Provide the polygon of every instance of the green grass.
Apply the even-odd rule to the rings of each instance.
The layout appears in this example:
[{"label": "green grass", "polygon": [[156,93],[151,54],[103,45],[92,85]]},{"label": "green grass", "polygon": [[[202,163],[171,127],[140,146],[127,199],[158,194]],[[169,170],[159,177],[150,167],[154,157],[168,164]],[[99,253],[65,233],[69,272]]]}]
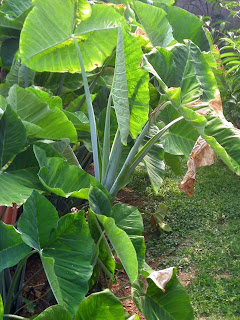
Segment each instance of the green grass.
[{"label": "green grass", "polygon": [[[240,319],[240,197],[240,178],[233,174],[221,161],[213,166],[198,169],[194,198],[190,198],[180,191],[178,187],[181,177],[177,177],[167,171],[159,196],[155,196],[151,190],[151,186],[145,173],[139,172],[130,185],[148,202],[148,206],[144,205],[144,212],[154,212],[158,206],[159,202],[165,203],[169,208],[166,220],[173,229],[172,233],[165,233],[153,232],[150,225],[148,215],[144,215],[147,245],[147,259],[149,263],[153,263],[156,270],[171,266],[177,266],[179,275],[183,272],[188,275],[192,280],[186,287],[191,299],[195,314],[195,319],[228,320]],[[221,219],[222,215],[226,218]]]}]

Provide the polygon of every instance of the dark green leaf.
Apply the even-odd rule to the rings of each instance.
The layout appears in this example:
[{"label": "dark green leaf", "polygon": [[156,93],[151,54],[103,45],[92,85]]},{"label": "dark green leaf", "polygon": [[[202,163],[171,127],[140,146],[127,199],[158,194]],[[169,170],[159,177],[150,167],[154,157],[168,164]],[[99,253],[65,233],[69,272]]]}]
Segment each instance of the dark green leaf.
[{"label": "dark green leaf", "polygon": [[88,282],[92,275],[93,267],[91,264],[94,250],[94,243],[91,237],[88,226],[85,220],[83,211],[73,214],[67,214],[60,219],[57,227],[51,235],[48,243],[41,253],[41,257],[47,277],[58,303],[66,308],[70,312],[73,317],[79,304],[88,291]]},{"label": "dark green leaf", "polygon": [[133,285],[133,298],[140,311],[144,314],[147,320],[165,319],[168,320],[193,320],[193,310],[190,304],[189,298],[185,290],[176,277],[176,268],[169,268],[164,270],[156,271],[151,273],[148,278],[148,286],[147,291],[144,290],[142,281],[136,281]]},{"label": "dark green leaf", "polygon": [[89,204],[90,208],[95,214],[99,214],[107,216],[110,216],[111,208],[111,203],[109,199],[103,191],[96,187],[91,187],[89,191]]},{"label": "dark green leaf", "polygon": [[96,244],[98,244],[99,243],[99,255],[98,255],[101,261],[110,272],[112,275],[112,279],[114,279],[115,267],[115,259],[110,249],[109,251],[109,245],[106,243],[104,239],[103,239],[99,242],[99,239],[101,235],[101,231],[100,231],[98,226],[97,225],[98,221],[96,221],[96,218],[94,213],[90,210],[89,209],[88,216],[88,223],[91,234]]},{"label": "dark green leaf", "polygon": [[18,229],[22,234],[22,238],[24,242],[35,249],[39,251],[45,247],[49,240],[50,235],[53,228],[56,228],[58,221],[58,214],[55,208],[44,196],[40,195],[37,191],[33,191],[32,195],[29,198],[24,205],[23,213],[20,218],[18,224]]},{"label": "dark green leaf", "polygon": [[101,215],[96,215],[96,216],[103,226],[106,233],[117,254],[120,259],[129,278],[131,282],[135,281],[138,276],[138,264],[136,252],[132,243],[128,236],[124,231],[117,227],[115,223],[113,218],[108,217]]},{"label": "dark green leaf", "polygon": [[4,224],[1,220],[0,222],[0,271],[4,270],[3,269],[11,267],[15,265],[28,254],[31,250],[31,248],[22,241],[21,235],[13,226]]},{"label": "dark green leaf", "polygon": [[165,173],[165,165],[163,159],[164,152],[163,151],[162,145],[156,144],[155,144],[144,158],[144,163],[147,170],[148,175],[150,179],[151,185],[156,195],[159,191],[163,180],[163,177]]},{"label": "dark green leaf", "polygon": [[67,164],[67,161],[62,158],[56,157],[48,157],[43,149],[42,149],[34,145],[34,151],[40,167],[39,178],[43,185],[50,191],[58,195],[63,197],[67,197],[71,196],[79,198],[88,199],[88,195],[90,186],[98,186],[102,191],[106,192],[105,190],[95,178],[79,167]]},{"label": "dark green leaf", "polygon": [[20,119],[14,111],[8,106],[1,119],[0,120],[0,169],[15,155],[23,149],[26,143],[26,131]]},{"label": "dark green leaf", "polygon": [[19,46],[19,39],[14,38],[10,39],[12,38],[4,40],[1,46],[1,51],[2,65],[5,67],[9,67],[12,65],[13,61],[14,58]]},{"label": "dark green leaf", "polygon": [[123,230],[129,235],[141,235],[143,231],[143,222],[142,217],[140,213],[137,208],[124,204],[118,203],[112,208],[111,215],[114,219],[117,227],[122,229]]}]

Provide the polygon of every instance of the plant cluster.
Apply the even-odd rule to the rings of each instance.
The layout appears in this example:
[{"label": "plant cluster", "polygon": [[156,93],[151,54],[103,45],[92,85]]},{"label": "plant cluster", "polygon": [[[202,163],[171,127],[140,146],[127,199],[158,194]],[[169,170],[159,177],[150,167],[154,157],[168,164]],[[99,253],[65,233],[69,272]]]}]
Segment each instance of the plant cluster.
[{"label": "plant cluster", "polygon": [[[238,95],[239,87],[239,29],[234,29],[229,21],[221,20],[214,21],[211,17],[204,17],[205,25],[212,35],[214,43],[220,48],[220,53],[215,49],[215,56],[218,61],[219,67],[217,73],[215,73],[221,93],[224,109],[224,114],[229,122],[230,121],[239,128],[240,124],[239,93]],[[237,1],[207,0],[206,2],[212,5],[213,8],[224,9],[229,12],[229,17],[233,17],[236,25],[239,18],[239,2]]]},{"label": "plant cluster", "polygon": [[[121,4],[97,3],[91,4],[84,0],[23,0],[6,0],[0,9],[0,27],[2,68],[9,71],[0,86],[0,181],[1,185],[0,204],[9,206],[15,203],[23,206],[23,211],[15,227],[0,222],[0,261],[2,302],[0,308],[0,317],[13,318],[17,310],[22,289],[20,278],[26,261],[34,252],[39,254],[50,286],[58,304],[45,311],[35,319],[101,319],[103,314],[105,319],[137,319],[126,314],[120,301],[107,289],[98,293],[95,285],[103,272],[109,281],[115,281],[115,268],[124,268],[132,286],[132,297],[138,308],[148,319],[193,319],[193,313],[188,296],[176,277],[176,269],[172,267],[158,271],[152,270],[145,262],[145,248],[142,218],[137,208],[113,202],[117,194],[131,179],[138,164],[144,163],[155,192],[160,190],[166,162],[176,173],[179,169],[179,156],[188,157],[200,134],[231,169],[240,174],[240,132],[224,119],[219,102],[219,92],[213,70],[218,67],[211,50],[213,44],[203,28],[203,22],[193,15],[173,5],[173,1],[154,1],[152,5],[137,1],[125,1]],[[89,208],[59,216],[59,208],[50,202],[52,195],[57,199],[75,199],[78,206],[78,199],[88,200]],[[91,160],[92,153],[95,176],[90,175],[84,168]],[[7,269],[17,265],[13,278],[9,277]],[[147,279],[147,287],[139,278],[141,274]],[[116,265],[116,257],[122,262]]]}]

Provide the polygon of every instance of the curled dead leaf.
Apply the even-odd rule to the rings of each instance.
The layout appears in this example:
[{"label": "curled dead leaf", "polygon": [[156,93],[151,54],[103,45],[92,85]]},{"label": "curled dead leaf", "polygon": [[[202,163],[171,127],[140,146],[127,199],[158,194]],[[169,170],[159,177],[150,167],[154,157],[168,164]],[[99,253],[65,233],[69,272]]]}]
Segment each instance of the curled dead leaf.
[{"label": "curled dead leaf", "polygon": [[179,186],[180,189],[185,192],[188,196],[192,197],[194,192],[194,185],[196,181],[196,171],[199,167],[208,166],[212,165],[216,160],[216,156],[214,151],[213,150],[204,139],[200,136],[196,142],[193,148],[191,153],[190,158],[187,163],[188,170]]},{"label": "curled dead leaf", "polygon": [[169,268],[157,271],[152,272],[148,277],[149,278],[164,292],[166,291],[165,288],[167,284],[171,279],[173,275],[174,267],[171,267]]}]

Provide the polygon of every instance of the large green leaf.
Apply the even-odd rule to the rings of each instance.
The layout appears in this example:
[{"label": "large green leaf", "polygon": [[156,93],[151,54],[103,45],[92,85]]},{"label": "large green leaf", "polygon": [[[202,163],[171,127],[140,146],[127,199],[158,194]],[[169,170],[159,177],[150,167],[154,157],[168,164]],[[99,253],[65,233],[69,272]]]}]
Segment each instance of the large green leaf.
[{"label": "large green leaf", "polygon": [[105,238],[104,238],[99,242],[100,237],[102,236],[102,232],[99,230],[99,226],[97,224],[98,222],[95,216],[95,213],[91,210],[89,210],[88,215],[88,223],[91,234],[96,244],[98,244],[98,257],[111,274],[110,279],[111,277],[113,281],[114,280],[115,270],[115,259]]},{"label": "large green leaf", "polygon": [[125,56],[124,51],[123,32],[121,27],[119,27],[118,38],[116,53],[115,69],[112,90],[112,96],[116,114],[122,143],[125,145],[127,144],[127,139],[129,134],[130,124],[130,113],[128,97],[128,90],[126,73]]},{"label": "large green leaf", "polygon": [[174,82],[176,69],[175,63],[173,59],[173,54],[169,49],[163,48],[154,48],[150,53],[145,55],[145,56],[156,72],[166,84],[170,84]]},{"label": "large green leaf", "polygon": [[0,25],[1,37],[7,36],[10,37],[19,37],[20,31],[22,29],[23,23],[32,6],[32,0],[6,0],[2,6],[1,4],[0,13]]},{"label": "large green leaf", "polygon": [[240,172],[240,130],[234,127],[232,123],[226,121],[225,117],[218,117],[215,112],[216,111],[211,110],[206,117],[207,121],[204,132],[202,136],[214,150],[217,155],[228,165],[230,169],[237,173],[239,176]]},{"label": "large green leaf", "polygon": [[133,297],[134,301],[139,309],[145,316],[147,320],[154,320],[158,319],[171,320],[193,320],[193,310],[190,304],[189,298],[185,290],[176,277],[176,268],[170,268],[163,270],[159,271],[155,271],[150,274],[148,278],[148,286],[147,291],[144,290],[142,281],[136,281],[133,285]]},{"label": "large green leaf", "polygon": [[[88,282],[92,274],[92,267],[91,262],[94,249],[94,243],[90,235],[89,229],[85,220],[83,211],[72,214],[68,214],[57,220],[57,213],[52,205],[41,195],[34,191],[31,197],[26,203],[24,207],[24,211],[19,222],[19,229],[22,234],[23,240],[37,248],[40,254],[48,280],[58,303],[66,308],[73,316],[79,304],[86,294],[88,290]],[[26,223],[30,218],[35,228]],[[46,228],[46,220],[48,225]],[[32,206],[35,206],[34,210]]]},{"label": "large green leaf", "polygon": [[3,269],[11,267],[15,265],[28,254],[31,250],[31,248],[22,241],[21,235],[13,226],[4,224],[4,223],[0,221],[0,273]]},{"label": "large green leaf", "polygon": [[[183,119],[177,123],[172,126],[169,130],[161,139],[161,143],[164,150],[166,152],[173,155],[184,155],[188,158],[197,139],[199,134],[192,126],[189,122]],[[179,117],[179,112],[170,105],[163,111],[160,117],[164,122],[166,124]]]},{"label": "large green leaf", "polygon": [[123,31],[124,52],[125,58],[126,72],[127,76],[128,94],[130,110],[131,111],[130,118],[130,132],[133,138],[136,139],[137,135],[141,132],[142,128],[148,119],[149,109],[149,89],[148,85],[149,79],[149,74],[144,70],[139,68],[143,55],[141,48],[137,40],[126,32],[124,29]]},{"label": "large green leaf", "polygon": [[41,191],[45,190],[38,178],[37,174],[39,170],[39,166],[33,152],[32,147],[30,147],[17,155],[14,159],[10,166],[4,171],[0,173],[1,192],[0,195],[0,204],[8,206],[12,206],[12,203],[17,203],[19,206],[27,200],[31,194],[34,189]]},{"label": "large green leaf", "polygon": [[171,52],[168,54],[166,50],[162,50],[154,51],[146,56],[149,62],[150,62],[154,69],[165,82],[168,87],[181,87],[181,101],[184,103],[189,103],[195,100],[200,99],[207,101],[214,99],[218,91],[216,80],[212,71],[200,49],[192,42],[189,41],[185,44],[177,44],[171,47]]},{"label": "large green leaf", "polygon": [[46,93],[36,89],[35,93],[33,88],[27,89],[23,89],[16,85],[15,85],[9,90],[8,102],[16,112],[23,122],[26,128],[28,136],[33,137],[45,138],[50,139],[57,140],[63,138],[69,138],[71,142],[76,142],[77,138],[76,131],[73,125],[67,118],[63,111],[60,110],[59,105],[59,98],[50,98]]},{"label": "large green leaf", "polygon": [[140,213],[137,208],[120,203],[118,203],[112,208],[111,215],[113,217],[118,228],[120,228],[125,231],[128,235],[141,235],[143,231],[143,222],[142,217]]},{"label": "large green leaf", "polygon": [[[203,110],[196,112],[191,107],[179,104],[180,88],[176,88],[168,91],[168,95],[174,106],[184,117],[199,133],[208,143],[212,147],[215,152],[228,166],[232,170],[238,174],[240,173],[240,130],[234,127],[232,123],[228,122],[224,117],[221,111],[221,106],[219,106],[220,101],[216,98],[216,100],[209,103],[209,107],[205,107]],[[200,113],[207,115],[205,116],[201,115]],[[215,105],[216,103],[216,107],[211,107]],[[175,98],[178,96],[177,100]]]},{"label": "large green leaf", "polygon": [[92,294],[83,300],[80,304],[76,313],[75,320],[87,320],[91,319],[98,320],[117,320],[115,319],[121,320],[125,320],[125,315],[123,307],[121,303],[116,296],[107,289],[104,291]]},{"label": "large green leaf", "polygon": [[89,280],[92,275],[93,268],[91,264],[94,248],[94,243],[92,239],[86,222],[84,216],[84,212],[82,211],[77,213],[63,216],[59,221],[57,229],[52,234],[47,245],[41,253],[41,257],[50,285],[59,304],[64,306],[72,315],[74,314],[78,305],[87,293]]},{"label": "large green leaf", "polygon": [[69,165],[65,159],[57,157],[48,157],[43,149],[36,146],[34,146],[34,151],[40,166],[39,177],[40,180],[46,189],[58,195],[63,197],[67,197],[71,196],[79,198],[88,199],[88,195],[90,186],[97,186],[105,192],[105,190],[95,178],[79,167],[73,165]]},{"label": "large green leaf", "polygon": [[204,22],[195,15],[183,9],[176,6],[165,6],[164,8],[167,13],[167,18],[173,30],[173,36],[178,42],[182,42],[186,39],[193,41],[197,46],[201,48],[201,50],[209,51],[209,44],[205,33],[203,27]]},{"label": "large green leaf", "polygon": [[39,181],[37,174],[37,170],[30,168],[25,168],[27,169],[15,170],[8,172],[0,172],[0,182],[1,186],[0,201],[1,205],[12,206],[12,203],[17,203],[19,206],[27,200],[31,194],[34,189],[41,191],[45,190]]},{"label": "large green leaf", "polygon": [[105,215],[106,216],[110,216],[111,212],[111,203],[109,199],[103,191],[96,187],[91,187],[89,193],[89,206],[92,211],[97,214]]},{"label": "large green leaf", "polygon": [[163,9],[152,6],[149,4],[147,4],[137,1],[136,0],[135,5],[136,11],[139,18],[140,22],[143,26],[153,46],[158,46],[165,47],[169,45],[174,39],[172,33],[172,28],[168,21],[166,17],[166,13]]},{"label": "large green leaf", "polygon": [[187,103],[192,101],[200,97],[202,100],[207,101],[214,99],[218,90],[216,81],[214,75],[212,71],[200,50],[195,44],[190,41],[185,45],[177,45],[172,49],[173,55],[173,59],[176,65],[176,76],[175,80],[174,87],[181,87],[182,91],[182,102]]},{"label": "large green leaf", "polygon": [[[21,33],[20,44],[20,51],[22,62],[32,69],[39,71],[64,71],[75,72],[80,71],[80,66],[72,35],[77,36],[86,71],[90,71],[102,65],[105,59],[109,56],[116,45],[117,35],[116,27],[120,24],[121,19],[121,15],[116,12],[115,9],[104,4],[93,5],[91,16],[80,23],[76,20],[75,1],[71,0],[67,0],[63,2],[60,0],[51,0],[47,7],[44,0],[34,0],[35,6],[27,18]],[[76,22],[78,26],[74,31]]]},{"label": "large green leaf", "polygon": [[[22,64],[21,65],[20,57],[17,58],[14,64],[12,64],[10,71],[7,75],[6,78],[6,82],[9,86],[10,87],[14,85],[14,84],[18,84],[20,87],[24,87],[25,85],[25,80],[26,66]],[[28,84],[29,86],[33,84],[34,79],[35,75],[35,71],[34,71],[30,69],[27,70],[28,74]]]},{"label": "large green leaf", "polygon": [[112,208],[111,215],[114,219],[117,227],[125,231],[128,235],[135,249],[137,255],[138,265],[138,270],[141,271],[143,265],[145,260],[145,253],[146,249],[144,239],[142,235],[143,229],[143,222],[142,217],[140,213],[137,208],[124,204],[118,203]]},{"label": "large green leaf", "polygon": [[[49,240],[50,233],[53,228],[56,228],[58,221],[58,214],[54,206],[44,197],[40,195],[37,191],[33,191],[32,195],[28,199],[24,206],[24,212],[21,216],[18,223],[18,227],[19,231],[24,230],[22,237],[25,243],[39,251],[46,246]],[[40,223],[43,221],[47,221],[49,223]]]},{"label": "large green leaf", "polygon": [[8,106],[6,110],[0,120],[0,169],[15,155],[23,149],[26,143],[26,131],[20,119],[14,111]]},{"label": "large green leaf", "polygon": [[160,188],[163,181],[163,177],[165,172],[165,165],[163,160],[164,152],[162,146],[163,145],[155,144],[147,154],[144,158],[144,163],[147,170],[148,176],[149,176],[152,187],[155,193],[158,194]]},{"label": "large green leaf", "polygon": [[45,310],[35,318],[33,319],[38,320],[72,320],[72,318],[67,310],[63,307],[59,305],[53,305]]},{"label": "large green leaf", "polygon": [[5,67],[11,67],[15,57],[15,55],[19,47],[19,40],[15,38],[12,38],[4,40],[1,46],[1,50],[2,66]]},{"label": "large green leaf", "polygon": [[142,269],[144,265],[145,261],[146,248],[144,236],[134,235],[130,235],[129,237],[135,249],[137,255],[138,265],[138,269],[140,275],[142,270]]},{"label": "large green leaf", "polygon": [[97,4],[92,7],[92,13],[90,18],[85,20],[86,21],[82,22],[76,27],[75,32],[76,35],[82,35],[91,32],[95,31],[99,31],[107,29],[114,29],[122,23],[124,23],[124,20],[119,14],[116,10],[114,10],[112,6]]},{"label": "large green leaf", "polygon": [[138,276],[138,264],[137,255],[133,245],[129,237],[126,232],[116,226],[113,218],[97,214],[96,216],[103,226],[106,233],[112,245],[121,261],[126,272],[131,282],[135,281]]}]

